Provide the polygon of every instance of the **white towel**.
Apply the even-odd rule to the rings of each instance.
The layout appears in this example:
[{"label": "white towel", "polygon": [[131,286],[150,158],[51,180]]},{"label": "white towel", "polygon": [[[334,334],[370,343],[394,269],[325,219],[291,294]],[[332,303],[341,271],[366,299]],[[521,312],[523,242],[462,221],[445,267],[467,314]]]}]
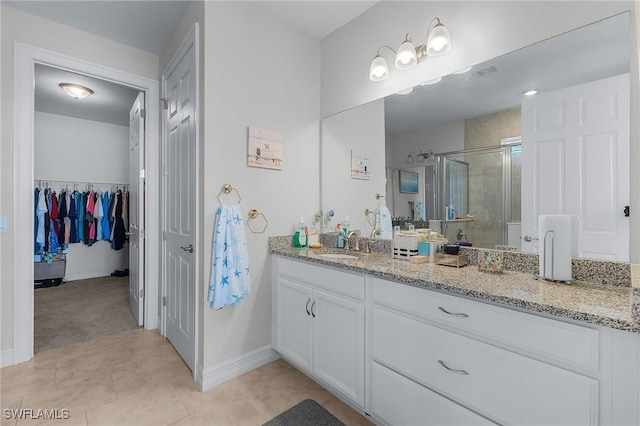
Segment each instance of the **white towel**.
[{"label": "white towel", "polygon": [[250,291],[249,259],[244,224],[239,205],[223,205],[218,208],[216,214],[212,247],[212,257],[211,262],[212,266],[208,298],[214,309],[220,309],[228,305],[238,305]]},{"label": "white towel", "polygon": [[385,206],[380,206],[378,210],[377,218],[379,218],[379,224],[377,227],[380,231],[380,239],[393,239],[393,229],[391,215],[389,209]]}]

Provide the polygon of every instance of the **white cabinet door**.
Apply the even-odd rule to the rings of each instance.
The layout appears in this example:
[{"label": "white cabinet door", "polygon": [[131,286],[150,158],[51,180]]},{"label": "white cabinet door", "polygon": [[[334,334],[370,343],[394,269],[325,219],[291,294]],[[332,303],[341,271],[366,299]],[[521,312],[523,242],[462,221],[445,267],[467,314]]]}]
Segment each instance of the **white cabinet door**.
[{"label": "white cabinet door", "polygon": [[629,205],[630,193],[629,184],[630,178],[629,145],[630,132],[629,73],[535,96],[524,100],[522,106],[522,251],[538,252],[538,240],[527,241],[526,236],[538,237],[538,216],[552,214],[579,215],[578,253],[580,257],[622,261],[629,260],[629,220],[624,213],[625,206]]},{"label": "white cabinet door", "polygon": [[276,349],[285,357],[307,371],[311,371],[311,329],[310,313],[312,298],[312,292],[310,287],[297,283],[279,275],[277,285],[277,302]]},{"label": "white cabinet door", "polygon": [[365,316],[363,304],[319,290],[314,290],[311,310],[313,326],[313,373],[319,378],[330,384],[361,406],[364,406],[364,335],[365,329],[364,320]]}]

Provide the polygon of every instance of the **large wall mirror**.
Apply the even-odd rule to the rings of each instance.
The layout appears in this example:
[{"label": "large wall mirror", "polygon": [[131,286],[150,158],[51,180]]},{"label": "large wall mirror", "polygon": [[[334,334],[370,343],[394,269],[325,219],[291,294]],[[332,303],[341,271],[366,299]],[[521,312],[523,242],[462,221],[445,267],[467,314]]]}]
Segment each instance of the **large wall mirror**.
[{"label": "large wall mirror", "polygon": [[[522,134],[521,110],[525,91],[536,88],[542,94],[630,72],[630,13],[623,13],[476,65],[466,70],[417,86],[408,94],[397,94],[323,119],[321,195],[323,209],[346,211],[354,225],[366,234],[371,231],[362,211],[376,207],[375,194],[382,193],[393,218],[415,221],[441,221],[442,230],[450,240],[469,239],[475,247],[494,247],[498,244],[519,244],[521,212],[521,157],[520,138]],[[378,179],[374,185],[356,187],[358,182],[336,182],[336,171],[344,168],[350,144],[367,154],[375,167],[371,174]],[[401,192],[399,179],[401,170],[418,174],[418,192]],[[342,121],[344,134],[334,131]],[[335,156],[336,146],[342,146],[341,155]],[[327,131],[331,139],[328,144],[324,137]]]}]

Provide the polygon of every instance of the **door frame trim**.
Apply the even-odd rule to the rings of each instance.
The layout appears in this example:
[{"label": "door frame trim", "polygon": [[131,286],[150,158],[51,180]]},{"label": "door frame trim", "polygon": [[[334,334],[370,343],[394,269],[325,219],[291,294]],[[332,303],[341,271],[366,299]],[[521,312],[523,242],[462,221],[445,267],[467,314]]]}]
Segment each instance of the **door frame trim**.
[{"label": "door frame trim", "polygon": [[[198,284],[202,282],[202,242],[201,233],[202,223],[201,170],[200,161],[201,157],[200,122],[200,88],[201,84],[200,59],[200,40],[199,23],[195,22],[189,32],[176,50],[173,56],[161,73],[161,94],[163,99],[167,98],[167,83],[166,76],[170,70],[176,67],[181,59],[190,47],[193,46],[195,67],[195,91],[196,95],[194,113],[194,118],[196,138],[195,160],[195,204],[194,245],[196,253],[194,257],[194,278],[195,282],[194,301],[194,358],[193,362],[194,368],[192,372],[195,381],[199,369],[201,358],[198,351],[200,340],[200,302],[204,296],[203,287]],[[167,189],[166,177],[163,172],[160,179],[161,195],[160,209],[161,219],[161,236],[166,231]],[[168,140],[167,123],[167,114],[163,111],[162,115],[161,148],[161,154],[162,168],[167,164],[167,146]],[[163,298],[167,294],[166,278],[167,279],[165,266],[163,265],[160,271],[161,294]],[[162,306],[160,328],[162,336],[166,336],[166,306]],[[160,247],[160,259],[164,261],[166,254],[166,241],[162,240]]]},{"label": "door frame trim", "polygon": [[[135,88],[146,93],[148,118],[145,131],[146,205],[158,205],[159,197],[159,134],[159,104],[153,101],[159,99],[159,85],[158,81],[48,50],[16,42],[14,46],[14,214],[15,221],[13,246],[14,250],[13,338],[14,364],[21,363],[32,359],[34,350],[34,327],[33,214],[33,197],[24,195],[32,193],[34,178],[34,76],[36,63],[81,73]],[[154,230],[160,230],[158,212],[149,213],[155,209],[147,209],[145,216],[147,245],[145,268],[146,275],[144,328],[149,330],[158,328],[158,304],[159,236]]]}]

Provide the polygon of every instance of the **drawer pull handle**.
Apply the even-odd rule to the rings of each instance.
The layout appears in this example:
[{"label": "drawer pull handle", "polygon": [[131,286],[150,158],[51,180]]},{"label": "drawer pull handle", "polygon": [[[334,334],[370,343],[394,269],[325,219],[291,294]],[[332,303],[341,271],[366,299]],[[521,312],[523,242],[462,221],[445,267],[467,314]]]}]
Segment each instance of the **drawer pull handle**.
[{"label": "drawer pull handle", "polygon": [[442,367],[451,372],[461,375],[470,375],[468,374],[470,373],[465,370],[461,370],[453,369],[447,366],[445,362],[441,360],[438,360],[438,362]]},{"label": "drawer pull handle", "polygon": [[316,302],[315,300],[314,300],[311,306],[311,314],[313,318],[316,318],[315,311],[314,313],[314,309]]},{"label": "drawer pull handle", "polygon": [[310,312],[309,309],[309,304],[311,300],[310,296],[306,304],[306,312],[308,316],[312,314]]},{"label": "drawer pull handle", "polygon": [[446,310],[446,309],[442,307],[438,307],[438,309],[447,314],[450,315],[463,318],[468,318],[469,316],[468,314],[462,313],[453,313]]}]

